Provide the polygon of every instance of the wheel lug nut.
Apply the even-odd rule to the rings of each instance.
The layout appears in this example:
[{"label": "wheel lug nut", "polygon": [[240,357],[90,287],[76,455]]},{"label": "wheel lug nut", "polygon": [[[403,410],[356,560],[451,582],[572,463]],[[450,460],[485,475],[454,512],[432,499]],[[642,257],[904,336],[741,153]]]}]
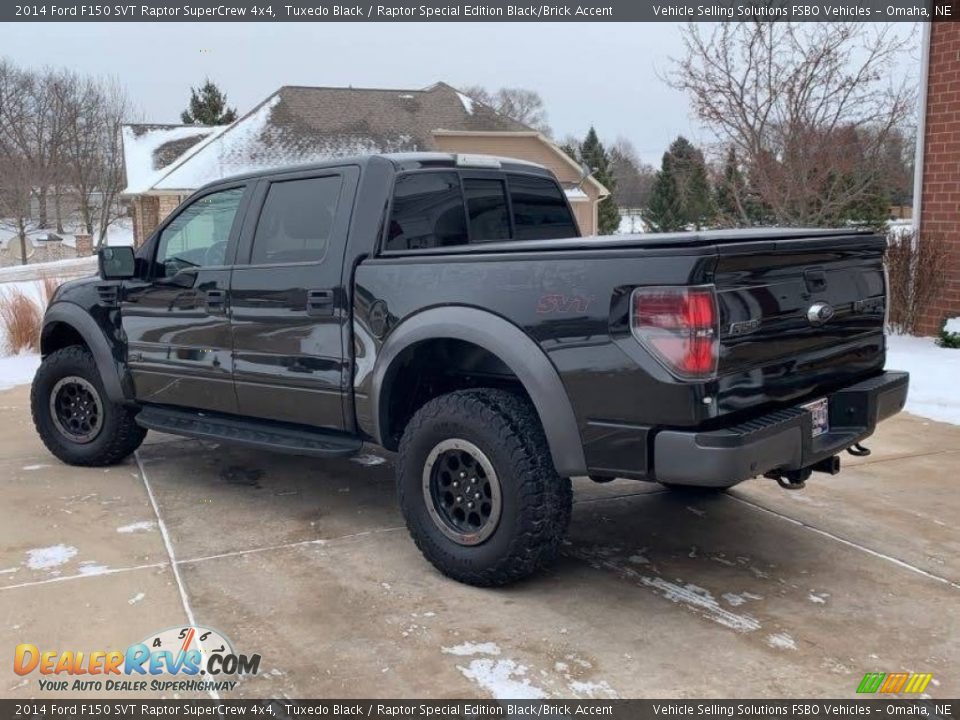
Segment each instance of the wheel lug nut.
[{"label": "wheel lug nut", "polygon": [[468,502],[467,507],[468,505],[468,509],[473,509],[474,505],[474,503],[472,502]]},{"label": "wheel lug nut", "polygon": [[459,482],[457,481],[453,481],[451,485],[455,488],[459,487]]},{"label": "wheel lug nut", "polygon": [[480,499],[481,496],[480,493],[475,493],[474,495],[474,499]]},{"label": "wheel lug nut", "polygon": [[461,471],[459,476],[461,479],[466,478],[466,473],[462,471]]},{"label": "wheel lug nut", "polygon": [[455,501],[457,503],[461,503],[463,499],[462,496],[456,496]]},{"label": "wheel lug nut", "polygon": [[476,484],[478,481],[476,477],[471,478],[471,484]]}]

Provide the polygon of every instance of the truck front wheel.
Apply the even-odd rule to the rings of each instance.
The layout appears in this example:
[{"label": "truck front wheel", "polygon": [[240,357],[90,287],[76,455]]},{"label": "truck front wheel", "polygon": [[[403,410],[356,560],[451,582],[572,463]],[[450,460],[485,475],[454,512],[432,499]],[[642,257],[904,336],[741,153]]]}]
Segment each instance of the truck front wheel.
[{"label": "truck front wheel", "polygon": [[478,389],[453,392],[429,401],[413,417],[406,428],[399,447],[398,478],[399,502],[411,535],[425,557],[444,574],[460,582],[480,586],[502,586],[531,575],[555,557],[569,523],[572,504],[571,482],[556,473],[538,415],[524,398],[502,390]]},{"label": "truck front wheel", "polygon": [[70,346],[49,354],[43,361],[34,379],[31,390],[31,404],[33,420],[38,433],[49,451],[65,463],[82,466],[105,466],[119,462],[135,451],[143,441],[146,431],[135,423],[135,411],[123,405],[111,402],[106,395],[95,360],[86,347]]}]

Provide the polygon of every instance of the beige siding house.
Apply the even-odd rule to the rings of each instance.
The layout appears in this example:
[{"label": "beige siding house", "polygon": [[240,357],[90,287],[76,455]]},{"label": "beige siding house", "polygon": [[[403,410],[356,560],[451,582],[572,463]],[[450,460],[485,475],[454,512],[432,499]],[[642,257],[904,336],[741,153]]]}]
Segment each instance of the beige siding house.
[{"label": "beige siding house", "polygon": [[133,206],[135,244],[141,244],[157,225],[192,191],[211,181],[239,173],[373,153],[419,151],[443,151],[493,155],[516,158],[542,164],[554,171],[563,185],[584,235],[597,233],[597,203],[610,193],[592,177],[584,178],[580,166],[541,133],[502,115],[442,82],[421,90],[401,90],[284,86],[231,125],[222,127],[147,124],[129,125],[123,128],[124,158],[128,186],[124,194]]}]

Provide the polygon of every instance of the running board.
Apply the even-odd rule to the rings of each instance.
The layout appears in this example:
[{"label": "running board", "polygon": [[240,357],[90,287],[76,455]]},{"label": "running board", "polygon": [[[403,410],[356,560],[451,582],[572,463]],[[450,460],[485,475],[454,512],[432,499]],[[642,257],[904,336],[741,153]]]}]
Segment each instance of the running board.
[{"label": "running board", "polygon": [[296,426],[202,412],[147,406],[135,418],[140,427],[170,434],[232,443],[249,447],[291,454],[328,457],[352,455],[358,453],[363,443],[359,438],[344,434],[309,430]]}]

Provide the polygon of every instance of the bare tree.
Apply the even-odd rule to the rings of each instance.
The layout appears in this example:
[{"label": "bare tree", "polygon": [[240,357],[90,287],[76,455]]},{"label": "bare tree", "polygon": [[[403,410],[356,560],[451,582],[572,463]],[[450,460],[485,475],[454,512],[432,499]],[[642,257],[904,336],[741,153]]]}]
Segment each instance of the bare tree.
[{"label": "bare tree", "polygon": [[87,78],[67,74],[61,77],[53,90],[58,94],[63,126],[59,157],[63,170],[63,181],[75,198],[79,219],[85,232],[95,237],[97,246],[102,243],[110,226],[121,215],[118,200],[123,184],[121,126],[130,112],[130,102],[123,88],[115,80]]},{"label": "bare tree", "polygon": [[492,92],[481,86],[477,85],[464,88],[463,92],[472,98],[494,109],[499,113],[541,132],[548,136],[552,134],[544,101],[538,92],[529,89],[504,87]]},{"label": "bare tree", "polygon": [[0,226],[16,233],[19,243],[22,264],[26,264],[28,258],[27,235],[40,226],[32,211],[31,204],[43,174],[35,159],[24,152],[23,147],[27,144],[35,125],[33,114],[31,78],[10,63],[0,60]]},{"label": "bare tree", "polygon": [[798,225],[825,225],[849,218],[850,210],[874,195],[882,178],[889,137],[905,123],[915,96],[906,81],[891,83],[896,64],[908,41],[895,35],[891,26],[862,23],[832,23],[746,22],[703,25],[691,24],[684,30],[685,56],[675,61],[668,79],[673,86],[688,93],[697,117],[716,135],[725,149],[733,148],[744,167],[747,183],[778,223]]},{"label": "bare tree", "polygon": [[611,171],[616,181],[615,200],[620,208],[642,208],[647,205],[656,175],[655,169],[651,166],[640,161],[639,157],[633,145],[627,138],[619,137],[610,149]]}]

